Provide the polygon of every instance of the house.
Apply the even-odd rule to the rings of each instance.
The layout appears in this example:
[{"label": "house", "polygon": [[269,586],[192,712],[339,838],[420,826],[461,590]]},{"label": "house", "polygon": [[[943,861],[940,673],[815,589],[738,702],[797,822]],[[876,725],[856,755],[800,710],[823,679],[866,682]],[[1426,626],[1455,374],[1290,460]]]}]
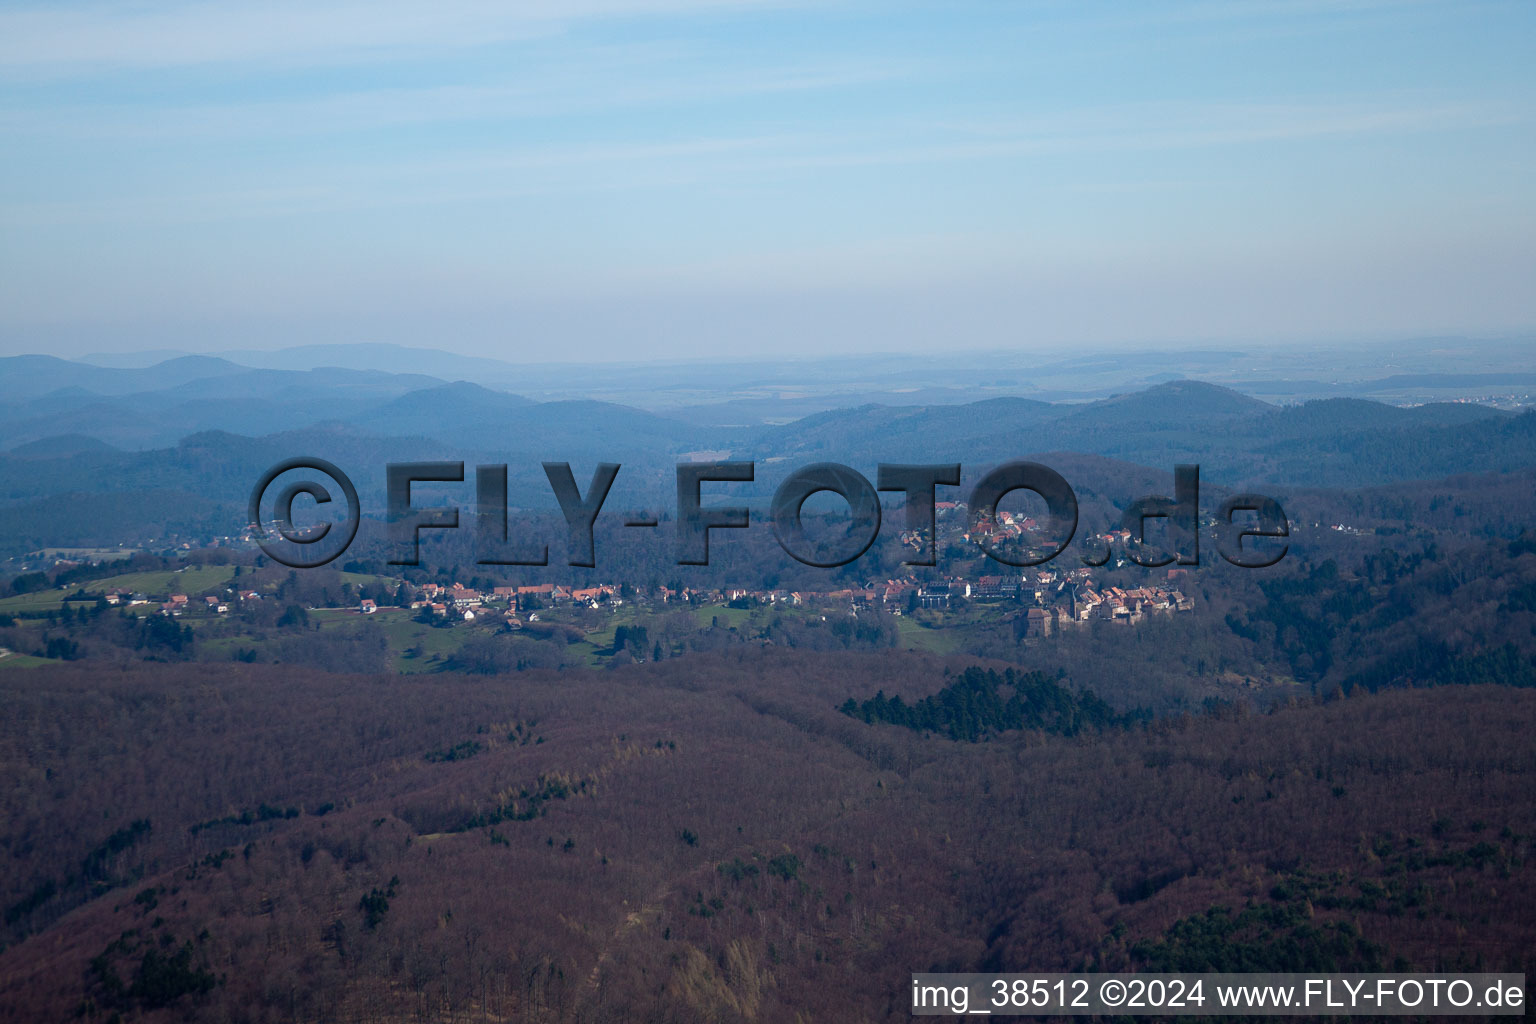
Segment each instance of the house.
[{"label": "house", "polygon": [[360,602],[359,609],[360,613],[365,614],[374,614],[377,610],[377,606],[375,601],[371,599],[364,599]]},{"label": "house", "polygon": [[1109,597],[1105,603],[1109,610],[1109,617],[1112,622],[1129,625],[1141,621],[1141,613],[1122,597]]},{"label": "house", "polygon": [[978,600],[1009,600],[1017,598],[1020,592],[1020,577],[1014,576],[985,575],[979,578],[974,588],[974,594]]}]

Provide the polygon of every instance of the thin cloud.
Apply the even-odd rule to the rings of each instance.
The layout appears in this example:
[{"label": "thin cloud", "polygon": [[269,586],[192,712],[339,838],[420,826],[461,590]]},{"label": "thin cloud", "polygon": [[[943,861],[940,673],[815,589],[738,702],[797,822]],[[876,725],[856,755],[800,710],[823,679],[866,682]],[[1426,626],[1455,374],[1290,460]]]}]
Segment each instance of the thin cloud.
[{"label": "thin cloud", "polygon": [[582,54],[551,73],[526,76],[525,81],[363,89],[284,100],[245,99],[215,104],[105,104],[0,108],[0,128],[19,134],[106,139],[178,139],[236,137],[283,137],[360,131],[401,125],[489,122],[548,118],[616,110],[710,105],[729,99],[853,88],[909,77],[917,68],[907,63],[846,62],[836,66],[796,65],[735,70],[669,68],[664,60],[628,61],[614,77],[623,53]]},{"label": "thin cloud", "polygon": [[275,180],[270,172],[248,183],[231,180],[226,187],[191,191],[170,182],[174,193],[12,204],[0,207],[0,222],[13,227],[92,222],[202,222],[333,210],[496,202],[545,195],[573,195],[709,186],[778,185],[789,177],[831,169],[1005,160],[1090,153],[1214,149],[1222,147],[1305,143],[1315,139],[1401,135],[1516,123],[1524,117],[1509,108],[1488,104],[1352,104],[1130,104],[1032,120],[930,122],[898,120],[857,129],[838,125],[815,131],[704,136],[640,142],[602,139],[565,143],[521,143],[375,162],[293,164]]},{"label": "thin cloud", "polygon": [[104,70],[156,68],[261,62],[333,64],[479,47],[557,33],[577,22],[602,19],[709,13],[762,5],[762,0],[524,0],[515,4],[493,0],[440,0],[432,4],[347,0],[322,4],[298,0],[182,2],[147,4],[99,3],[76,7],[42,5],[0,11],[0,73],[39,72],[56,75],[93,74]]}]

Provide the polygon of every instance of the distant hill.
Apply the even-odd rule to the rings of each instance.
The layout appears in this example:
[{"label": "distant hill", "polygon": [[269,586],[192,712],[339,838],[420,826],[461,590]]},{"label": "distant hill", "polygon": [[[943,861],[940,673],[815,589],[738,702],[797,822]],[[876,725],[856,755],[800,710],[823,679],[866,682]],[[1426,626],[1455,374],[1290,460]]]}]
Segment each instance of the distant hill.
[{"label": "distant hill", "polygon": [[1261,415],[1275,411],[1275,406],[1224,387],[1195,380],[1178,380],[1083,405],[1063,418],[1066,423],[1091,422],[1098,427],[1141,427],[1151,425],[1180,425],[1207,420]]},{"label": "distant hill", "polygon": [[[735,428],[688,423],[620,404],[590,400],[539,402],[465,381],[392,391],[424,379],[372,371],[258,371],[240,369],[164,389],[103,397],[76,384],[31,398],[0,399],[0,493],[12,501],[44,501],[52,495],[177,489],[237,505],[262,470],[281,458],[308,453],[337,461],[364,490],[381,491],[384,465],[413,458],[507,462],[512,491],[535,503],[549,496],[540,461],[622,462],[628,501],[670,496],[673,463],[697,451],[715,451],[758,461],[757,489],[766,494],[791,467],[817,461],[842,462],[871,476],[879,462],[961,462],[970,481],[989,464],[1034,457],[1067,472],[1076,457],[1127,468],[1104,474],[1073,467],[1071,481],[1106,497],[1120,492],[1112,484],[1140,466],[1149,487],[1166,486],[1165,477],[1178,462],[1195,462],[1210,488],[1364,487],[1468,473],[1506,472],[1536,466],[1536,412],[1515,415],[1471,404],[1436,404],[1403,408],[1357,399],[1322,399],[1291,407],[1273,406],[1204,382],[1180,380],[1089,404],[1053,404],[1015,396],[960,404],[870,405],[817,413],[785,425]],[[79,365],[40,356],[0,365],[72,375]],[[170,366],[164,380],[221,367],[195,360]],[[35,532],[63,543],[40,511]],[[84,367],[109,374],[149,372]]]},{"label": "distant hill", "polygon": [[[409,391],[442,384],[436,378],[334,368],[311,371],[281,371],[215,366],[199,359],[177,362],[167,370],[116,370],[87,367],[79,375],[98,390],[74,384],[29,398],[25,387],[0,401],[0,438],[13,446],[67,432],[90,436],[120,448],[141,449],[169,446],[187,434],[201,430],[218,429],[258,436],[282,429],[353,416]],[[76,365],[57,360],[43,366],[50,373],[60,373],[58,362],[68,368]],[[216,375],[185,379],[190,375],[212,369]],[[132,385],[142,390],[122,391]]]},{"label": "distant hill", "polygon": [[358,370],[335,367],[324,367],[313,370],[247,370],[214,378],[203,378],[150,394],[159,394],[180,400],[224,398],[251,398],[290,399],[306,396],[324,398],[335,395],[380,398],[394,397],[416,390],[440,386],[444,383],[441,379],[418,374],[394,374],[376,370]]},{"label": "distant hill", "polygon": [[[1277,408],[1221,387],[1193,381],[1175,381],[1130,394],[1081,405],[1052,404],[1023,398],[998,398],[960,405],[907,407],[869,406],[820,414],[763,433],[754,448],[765,457],[817,456],[840,461],[957,461],[970,464],[1016,458],[1032,452],[1073,451],[1109,456],[1152,466],[1166,460],[1170,454],[1197,457],[1193,448],[1216,437],[1226,438],[1236,422],[1256,422]],[[1215,432],[1208,425],[1219,422],[1223,425]]]},{"label": "distant hill", "polygon": [[1264,471],[1253,474],[1256,479],[1320,486],[1357,486],[1447,476],[1460,473],[1506,472],[1536,465],[1536,409],[1519,414],[1488,417],[1464,424],[1420,423],[1396,430],[1370,429],[1285,438],[1253,447],[1255,457],[1271,463]]},{"label": "distant hill", "polygon": [[533,404],[530,400],[517,395],[494,391],[470,382],[458,382],[411,391],[364,413],[350,418],[349,422],[364,429],[387,429],[392,432],[440,436],[457,430],[470,429],[490,423]]},{"label": "distant hill", "polygon": [[1055,405],[1023,399],[1000,399],[954,406],[869,406],[820,414],[756,434],[751,449],[758,458],[825,459],[858,465],[881,461],[958,461],[970,466],[1051,452],[1073,452],[1102,456],[1167,472],[1177,461],[1198,463],[1206,480],[1231,486],[1259,481],[1296,486],[1364,486],[1468,472],[1502,472],[1536,464],[1536,440],[1529,436],[1536,414],[1520,416],[1468,403],[1441,403],[1405,408],[1359,399],[1323,399],[1281,408],[1202,381],[1175,381],[1127,395],[1080,405]]},{"label": "distant hill", "polygon": [[1441,403],[1405,408],[1357,398],[1331,398],[1311,401],[1279,410],[1266,421],[1267,428],[1278,436],[1304,436],[1318,432],[1399,429],[1416,426],[1452,426],[1490,419],[1507,418],[1508,414],[1494,408],[1468,403]]},{"label": "distant hill", "polygon": [[[244,349],[224,351],[219,354],[223,359],[247,368],[294,371],[308,371],[328,367],[402,374],[417,374],[442,378],[479,377],[509,378],[516,375],[518,366],[492,358],[468,356],[434,349],[382,343],[360,342],[295,346],[271,350]],[[127,353],[94,353],[79,357],[79,362],[105,368],[127,369],[148,367],[191,354],[178,350],[153,350]]]},{"label": "distant hill", "polygon": [[412,392],[347,419],[349,426],[375,433],[427,437],[472,450],[529,453],[540,459],[556,459],[583,454],[612,459],[624,452],[667,456],[675,451],[704,447],[719,431],[709,431],[634,408],[606,402],[582,400],[537,403],[523,397],[491,390],[466,381]]},{"label": "distant hill", "polygon": [[96,438],[78,434],[64,434],[41,439],[17,446],[9,450],[9,455],[22,458],[59,456],[94,452],[99,453],[119,451],[116,448]]},{"label": "distant hill", "polygon": [[77,357],[75,361],[101,367],[127,369],[146,368],[173,359],[194,354],[185,350],[175,349],[156,349],[119,353],[92,353]]},{"label": "distant hill", "polygon": [[869,405],[898,406],[930,406],[971,404],[994,396],[997,389],[928,387],[898,391],[863,390],[790,397],[780,396],[744,398],[706,404],[686,405],[658,410],[669,417],[703,426],[781,425],[820,413],[853,409]]},{"label": "distant hill", "polygon": [[1025,433],[1061,415],[1064,407],[1022,398],[998,398],[957,405],[917,406],[866,405],[859,408],[817,414],[762,433],[753,448],[764,458],[815,457],[822,460],[851,461],[862,459],[893,461],[925,459],[933,461],[966,461],[974,459],[975,441],[1002,433]]},{"label": "distant hill", "polygon": [[380,371],[397,374],[419,374],[445,379],[472,378],[484,380],[511,380],[518,374],[518,366],[492,358],[466,356],[439,350],[380,343],[349,343],[304,345],[269,351],[241,350],[224,353],[230,360],[254,368],[290,370],[310,370],[327,367]]},{"label": "distant hill", "polygon": [[182,356],[146,368],[130,369],[105,368],[43,355],[25,355],[0,358],[0,381],[4,381],[4,394],[11,400],[39,397],[66,388],[79,388],[97,395],[110,396],[171,388],[195,380],[246,372],[246,368],[225,359],[205,356]]}]

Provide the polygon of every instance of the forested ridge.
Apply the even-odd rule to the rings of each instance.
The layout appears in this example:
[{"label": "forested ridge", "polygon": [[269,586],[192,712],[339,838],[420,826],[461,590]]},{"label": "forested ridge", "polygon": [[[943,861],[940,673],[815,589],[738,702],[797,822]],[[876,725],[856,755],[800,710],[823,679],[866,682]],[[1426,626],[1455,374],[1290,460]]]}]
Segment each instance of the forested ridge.
[{"label": "forested ridge", "polygon": [[[98,670],[80,664],[5,676],[0,763],[20,783],[3,795],[5,941],[0,957],[0,1004],[7,1019],[386,1020],[680,1020],[903,1019],[909,970],[1297,968],[1527,969],[1532,933],[1536,690],[1480,685],[1296,700],[1259,715],[1243,703],[1213,703],[1198,713],[1063,729],[1091,700],[1074,680],[910,653],[807,654],[773,650],[717,654],[606,671],[527,672],[514,676],[364,677],[235,665],[214,674],[194,663]],[[962,706],[970,693],[979,735],[846,714],[838,708]],[[980,708],[1039,708],[1016,728]]]},{"label": "forested ridge", "polygon": [[[1513,413],[1471,403],[1437,403],[1405,408],[1359,399],[1319,399],[1284,409],[1200,380],[1173,381],[1083,405],[998,397],[959,405],[868,405],[807,416],[789,423],[706,427],[598,400],[537,403],[463,382],[420,387],[424,381],[401,379],[401,394],[364,403],[344,389],[319,404],[265,393],[233,420],[227,402],[184,404],[145,394],[134,410],[82,393],[0,401],[0,428],[10,443],[0,457],[0,554],[10,556],[49,546],[202,539],[239,532],[248,488],[266,468],[298,451],[321,451],[355,478],[365,507],[377,513],[384,509],[384,466],[391,461],[462,460],[507,463],[514,507],[552,512],[552,501],[539,462],[558,452],[578,461],[618,461],[626,466],[616,498],[646,504],[670,503],[676,460],[695,450],[729,449],[759,462],[761,488],[746,487],[763,504],[788,465],[830,459],[869,471],[877,462],[965,462],[969,471],[1016,458],[1066,452],[1170,471],[1174,462],[1201,462],[1208,482],[1241,489],[1383,486],[1465,473],[1509,473],[1536,462],[1536,411]],[[314,418],[314,410],[331,404],[354,414]]]}]

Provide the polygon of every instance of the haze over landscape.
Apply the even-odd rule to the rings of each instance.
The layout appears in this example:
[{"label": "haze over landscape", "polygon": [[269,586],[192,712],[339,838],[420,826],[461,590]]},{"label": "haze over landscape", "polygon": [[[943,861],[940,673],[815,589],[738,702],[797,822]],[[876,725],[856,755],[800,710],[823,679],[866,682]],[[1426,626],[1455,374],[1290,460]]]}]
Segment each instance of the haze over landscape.
[{"label": "haze over landscape", "polygon": [[[695,0],[25,3],[0,8],[0,733],[0,1022],[869,1024],[912,1017],[915,973],[1258,972],[1536,972],[1536,131],[1536,6],[1498,0],[970,4]],[[829,463],[842,491],[779,500]]]},{"label": "haze over landscape", "polygon": [[949,5],[666,0],[507,5],[455,0],[423,9],[353,3],[158,3],[10,4],[0,15],[0,124],[10,157],[0,169],[0,351],[66,354],[168,348],[199,352],[367,341],[434,347],[522,363],[996,349],[1288,344],[1529,330],[1535,322],[1536,207],[1530,186],[1536,77],[1527,54],[1536,14],[1527,3],[1366,2],[979,5],[956,17]]}]

